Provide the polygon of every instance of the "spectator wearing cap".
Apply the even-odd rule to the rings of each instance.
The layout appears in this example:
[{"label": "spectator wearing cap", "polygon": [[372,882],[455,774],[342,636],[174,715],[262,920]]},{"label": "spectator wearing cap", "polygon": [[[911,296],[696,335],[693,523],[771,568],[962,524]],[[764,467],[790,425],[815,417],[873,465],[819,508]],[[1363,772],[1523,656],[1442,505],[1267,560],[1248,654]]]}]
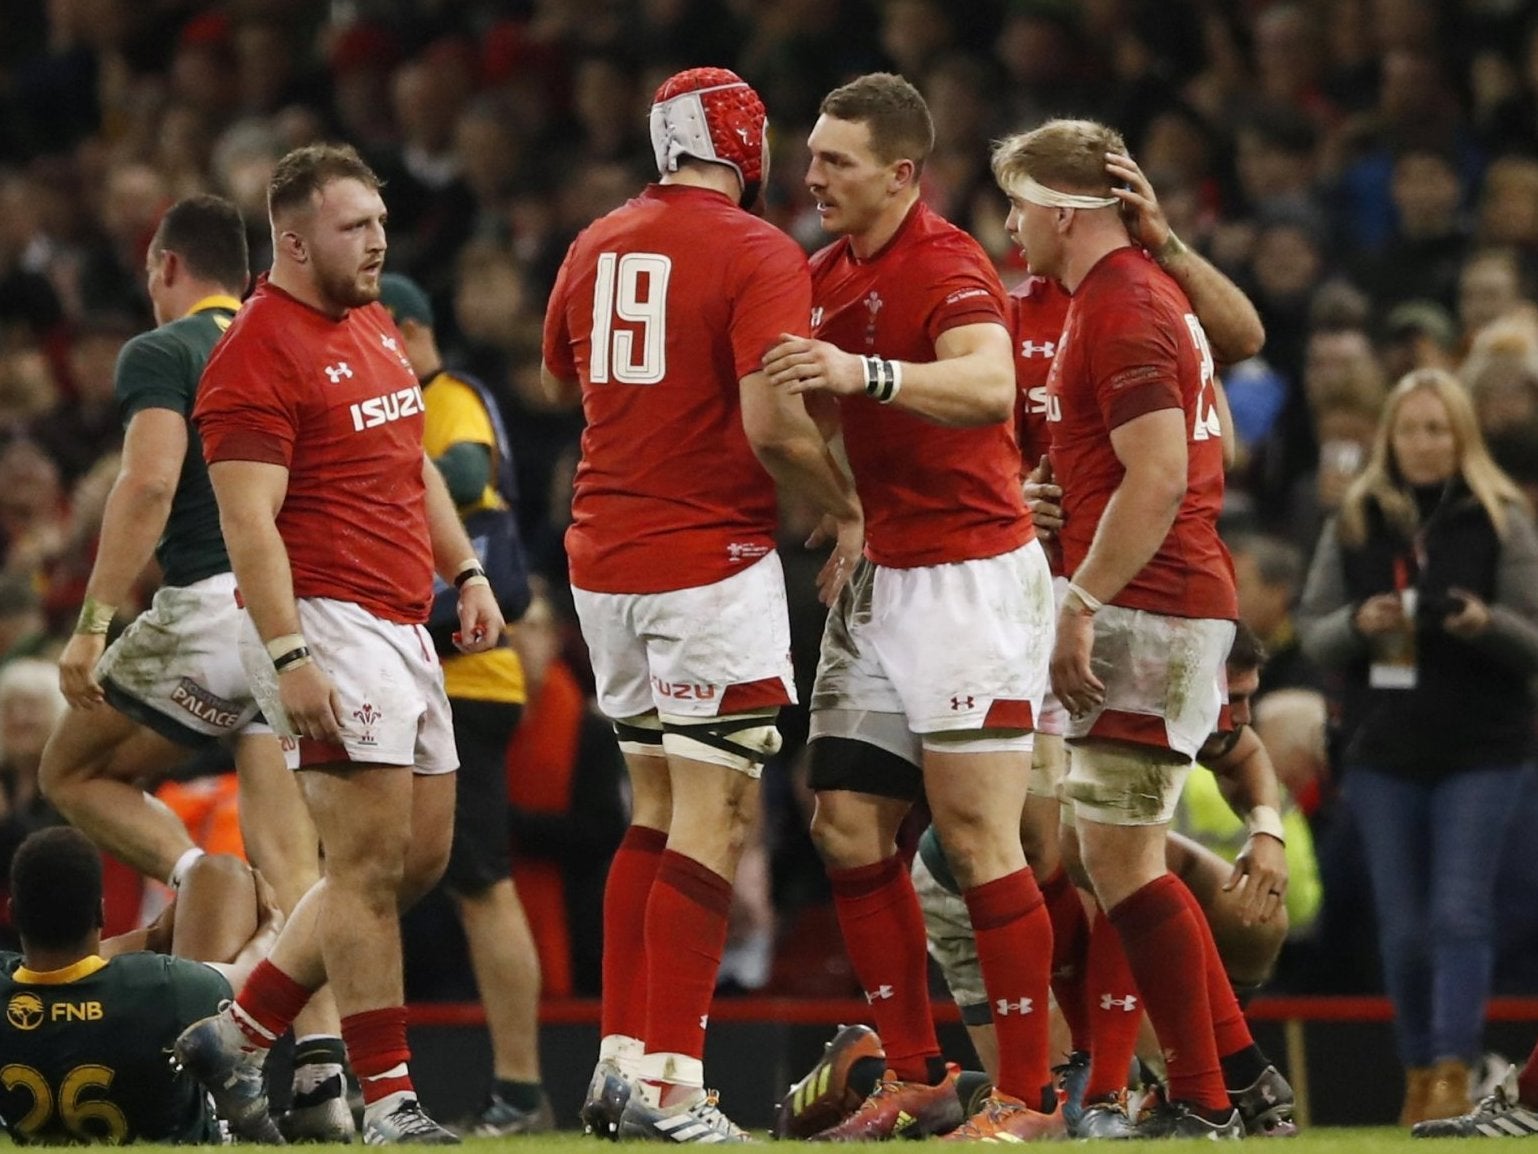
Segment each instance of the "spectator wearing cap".
[{"label": "spectator wearing cap", "polygon": [[1436,302],[1413,298],[1397,305],[1385,316],[1378,352],[1386,378],[1395,379],[1416,368],[1439,368],[1451,371],[1457,367],[1459,346],[1457,326],[1449,310]]}]

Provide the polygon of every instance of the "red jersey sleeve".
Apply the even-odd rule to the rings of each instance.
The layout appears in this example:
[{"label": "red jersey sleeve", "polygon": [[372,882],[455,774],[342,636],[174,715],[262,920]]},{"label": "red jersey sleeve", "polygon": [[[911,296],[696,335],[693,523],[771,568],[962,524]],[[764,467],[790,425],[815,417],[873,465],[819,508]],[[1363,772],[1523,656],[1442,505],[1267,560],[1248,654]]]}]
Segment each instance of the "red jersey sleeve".
[{"label": "red jersey sleeve", "polygon": [[787,238],[766,236],[762,243],[754,246],[739,268],[739,288],[733,304],[730,333],[735,367],[738,380],[760,370],[764,353],[775,344],[782,333],[801,335],[808,333],[812,304],[812,286],[807,261],[799,248]]},{"label": "red jersey sleeve", "polygon": [[300,419],[291,361],[271,339],[242,343],[238,351],[231,354],[227,339],[216,348],[201,377],[193,418],[203,443],[205,460],[210,463],[226,460],[246,460],[290,466]]},{"label": "red jersey sleeve", "polygon": [[1122,302],[1119,307],[1094,309],[1097,322],[1075,338],[1088,343],[1088,356],[1098,404],[1107,428],[1113,429],[1147,413],[1167,408],[1184,408],[1180,383],[1178,351],[1173,327],[1162,323],[1141,292],[1135,302]]},{"label": "red jersey sleeve", "polygon": [[927,319],[926,334],[932,345],[948,330],[969,324],[993,322],[1008,327],[1005,290],[992,268],[980,259],[968,259],[969,254],[953,252],[947,264],[914,271],[916,276],[927,276],[931,285],[930,296],[936,302]]},{"label": "red jersey sleeve", "polygon": [[553,376],[562,381],[572,382],[578,380],[578,372],[572,350],[569,331],[566,321],[566,299],[573,256],[581,239],[580,235],[571,245],[561,265],[549,298],[542,334],[542,356],[545,365]]}]

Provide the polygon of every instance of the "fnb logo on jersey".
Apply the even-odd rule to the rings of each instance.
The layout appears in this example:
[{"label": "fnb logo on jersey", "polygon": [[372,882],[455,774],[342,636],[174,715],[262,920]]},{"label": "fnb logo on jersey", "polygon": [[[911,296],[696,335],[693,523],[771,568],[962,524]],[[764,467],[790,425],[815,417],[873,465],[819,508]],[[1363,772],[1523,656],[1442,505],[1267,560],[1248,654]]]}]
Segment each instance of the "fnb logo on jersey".
[{"label": "fnb logo on jersey", "polygon": [[12,996],[7,1005],[6,1017],[9,1024],[16,1029],[26,1031],[36,1029],[44,1020],[44,1002],[36,995],[26,991]]},{"label": "fnb logo on jersey", "polygon": [[412,386],[354,403],[350,407],[355,431],[361,431],[401,419],[421,414],[425,411],[420,386]]},{"label": "fnb logo on jersey", "polygon": [[104,1011],[101,1003],[95,1000],[80,1002],[55,1002],[49,1006],[49,1019],[54,1022],[97,1021],[104,1019]]}]

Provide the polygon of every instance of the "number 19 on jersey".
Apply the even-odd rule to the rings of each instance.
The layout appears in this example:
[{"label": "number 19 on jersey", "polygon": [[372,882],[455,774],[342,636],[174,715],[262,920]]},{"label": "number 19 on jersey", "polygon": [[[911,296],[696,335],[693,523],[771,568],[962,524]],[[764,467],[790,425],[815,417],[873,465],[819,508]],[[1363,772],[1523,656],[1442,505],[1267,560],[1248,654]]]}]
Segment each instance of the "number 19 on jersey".
[{"label": "number 19 on jersey", "polygon": [[[666,373],[666,320],[667,288],[672,266],[671,258],[661,254],[602,252],[597,258],[591,343],[590,382],[595,384],[613,382],[640,385],[660,383]],[[615,327],[616,319],[628,327]]]}]

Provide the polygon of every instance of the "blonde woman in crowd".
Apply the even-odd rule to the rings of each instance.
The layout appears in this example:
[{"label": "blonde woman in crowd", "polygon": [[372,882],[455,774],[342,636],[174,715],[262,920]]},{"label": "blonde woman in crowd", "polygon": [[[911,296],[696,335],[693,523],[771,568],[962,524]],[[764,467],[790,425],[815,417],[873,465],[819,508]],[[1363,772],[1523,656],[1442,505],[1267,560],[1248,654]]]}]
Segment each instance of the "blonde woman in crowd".
[{"label": "blonde woman in crowd", "polygon": [[1528,684],[1538,667],[1538,536],[1527,499],[1489,456],[1465,388],[1444,370],[1420,369],[1403,376],[1388,397],[1368,462],[1320,540],[1298,615],[1304,650],[1322,667],[1336,672],[1342,719],[1344,789],[1358,823],[1374,891],[1386,988],[1395,1003],[1397,1042],[1408,1076],[1402,1123],[1455,1116],[1470,1110],[1469,1063],[1478,1055],[1493,962],[1495,864],[1532,751],[1534,707]]}]

